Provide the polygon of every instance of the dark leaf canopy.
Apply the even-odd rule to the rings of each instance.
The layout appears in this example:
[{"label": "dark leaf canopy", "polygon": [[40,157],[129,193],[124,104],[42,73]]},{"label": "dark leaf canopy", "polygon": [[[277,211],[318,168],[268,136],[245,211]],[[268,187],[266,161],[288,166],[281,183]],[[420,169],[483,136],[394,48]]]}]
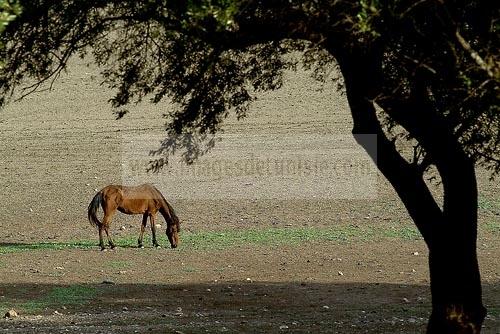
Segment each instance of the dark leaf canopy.
[{"label": "dark leaf canopy", "polygon": [[[74,53],[84,57],[88,52],[101,68],[106,84],[115,89],[116,94],[110,102],[115,108],[146,99],[156,103],[167,97],[179,105],[167,127],[167,134],[164,144],[158,153],[167,154],[183,146],[186,160],[191,161],[208,149],[224,118],[231,112],[243,117],[256,92],[280,88],[283,71],[297,66],[297,58],[290,57],[290,52],[299,51],[304,55],[301,62],[314,69],[317,79],[328,80],[325,70],[334,60],[362,54],[374,75],[367,79],[371,99],[384,110],[389,127],[393,123],[403,125],[425,147],[433,141],[426,131],[429,122],[445,122],[471,157],[497,170],[500,165],[499,59],[498,8],[490,1],[384,1],[378,0],[342,1],[248,0],[244,1],[214,0],[181,1],[155,0],[129,1],[97,0],[41,0],[22,2],[23,13],[8,26],[2,37],[5,66],[0,76],[2,103],[7,101],[15,87],[22,86],[22,93],[27,94],[56,79]],[[35,84],[21,86],[27,78],[35,79]],[[156,167],[160,167],[165,160],[159,159]]]}]

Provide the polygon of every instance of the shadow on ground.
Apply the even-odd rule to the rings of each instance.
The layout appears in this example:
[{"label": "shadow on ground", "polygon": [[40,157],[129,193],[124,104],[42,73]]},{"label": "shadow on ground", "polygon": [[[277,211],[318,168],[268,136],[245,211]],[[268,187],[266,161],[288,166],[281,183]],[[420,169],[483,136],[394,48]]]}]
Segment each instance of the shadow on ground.
[{"label": "shadow on ground", "polygon": [[[116,284],[108,281],[100,284],[86,285],[0,284],[0,310],[4,312],[11,308],[18,309],[20,317],[0,321],[0,333],[215,333],[424,333],[430,306],[429,294],[427,286],[384,284],[350,284],[223,282],[184,285]],[[484,292],[491,311],[486,321],[483,333],[497,333],[500,325],[498,318],[498,307],[500,287],[496,285],[485,285]]]}]

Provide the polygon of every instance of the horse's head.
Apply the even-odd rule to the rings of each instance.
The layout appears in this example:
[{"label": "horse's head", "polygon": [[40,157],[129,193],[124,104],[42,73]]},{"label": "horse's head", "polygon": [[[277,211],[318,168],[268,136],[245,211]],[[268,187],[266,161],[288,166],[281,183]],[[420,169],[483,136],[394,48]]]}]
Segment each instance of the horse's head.
[{"label": "horse's head", "polygon": [[167,224],[166,234],[168,238],[172,248],[176,248],[178,246],[179,242],[179,240],[180,224],[178,220],[174,220],[174,222],[170,223]]}]

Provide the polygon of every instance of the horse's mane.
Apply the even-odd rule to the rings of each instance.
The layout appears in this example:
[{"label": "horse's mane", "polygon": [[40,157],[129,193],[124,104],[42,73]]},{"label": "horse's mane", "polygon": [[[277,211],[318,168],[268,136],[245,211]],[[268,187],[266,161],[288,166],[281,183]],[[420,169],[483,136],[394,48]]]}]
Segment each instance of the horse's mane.
[{"label": "horse's mane", "polygon": [[[172,219],[177,226],[178,224],[179,230],[180,228],[180,221],[173,208],[168,202],[165,198],[163,198],[170,212]],[[163,197],[163,195],[161,196]]]},{"label": "horse's mane", "polygon": [[180,231],[180,221],[173,208],[168,202],[163,195],[159,190],[155,188],[161,197],[164,203],[167,207],[169,212],[170,217],[175,225],[177,225],[178,231]]}]

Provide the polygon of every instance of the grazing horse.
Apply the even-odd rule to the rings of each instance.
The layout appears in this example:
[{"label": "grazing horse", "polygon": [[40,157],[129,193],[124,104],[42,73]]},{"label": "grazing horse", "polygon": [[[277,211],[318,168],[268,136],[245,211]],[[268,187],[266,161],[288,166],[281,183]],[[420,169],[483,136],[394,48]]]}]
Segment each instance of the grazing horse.
[{"label": "grazing horse", "polygon": [[[103,239],[103,229],[106,234],[110,248],[116,247],[110,235],[109,227],[112,219],[117,210],[126,214],[142,214],[143,216],[140,234],[138,240],[138,247],[143,248],[143,235],[149,216],[152,233],[152,242],[155,247],[159,247],[156,238],[156,227],[155,225],[156,215],[158,211],[162,214],[167,224],[166,234],[170,242],[172,248],[176,248],[179,242],[180,222],[172,207],[166,200],[159,190],[149,183],[136,186],[108,185],[96,194],[90,203],[88,209],[88,218],[91,224],[99,229],[99,242],[101,250],[105,250]],[[103,222],[99,221],[96,214],[100,205],[104,212]]]}]

